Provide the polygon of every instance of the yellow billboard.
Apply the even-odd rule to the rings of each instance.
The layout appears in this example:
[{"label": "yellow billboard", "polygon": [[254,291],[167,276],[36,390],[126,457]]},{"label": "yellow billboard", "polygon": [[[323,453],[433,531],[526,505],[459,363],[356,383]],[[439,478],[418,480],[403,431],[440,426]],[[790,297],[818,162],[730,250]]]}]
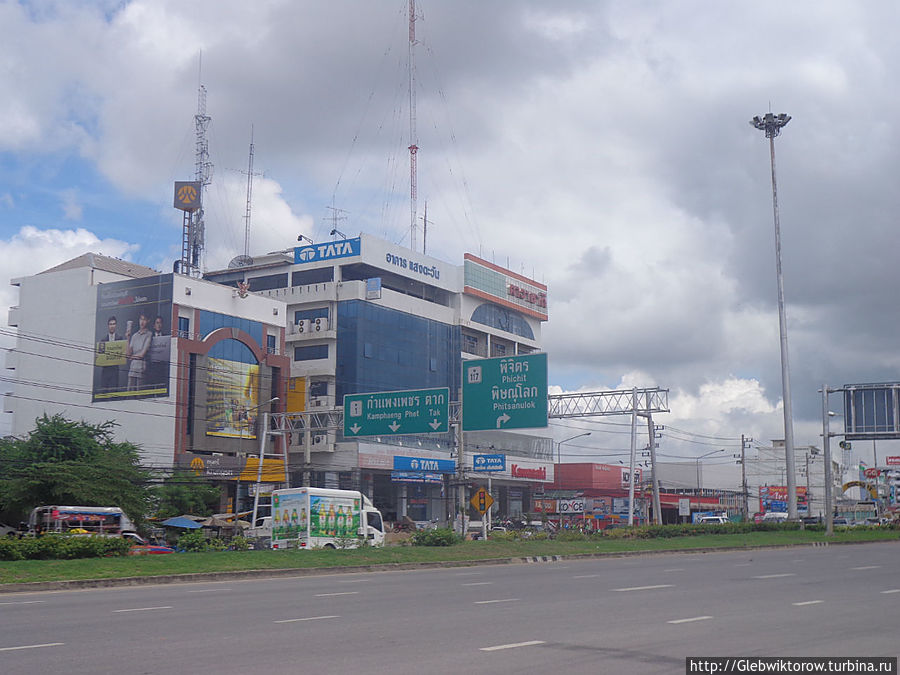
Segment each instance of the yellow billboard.
[{"label": "yellow billboard", "polygon": [[211,436],[256,439],[256,421],[259,414],[259,365],[214,358],[208,358],[207,416],[207,435]]}]

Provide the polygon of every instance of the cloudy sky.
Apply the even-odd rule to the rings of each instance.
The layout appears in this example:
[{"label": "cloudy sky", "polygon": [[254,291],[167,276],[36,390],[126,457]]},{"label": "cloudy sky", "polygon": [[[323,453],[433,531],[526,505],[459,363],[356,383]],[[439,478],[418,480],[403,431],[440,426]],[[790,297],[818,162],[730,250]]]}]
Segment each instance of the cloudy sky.
[{"label": "cloudy sky", "polygon": [[[769,143],[747,120],[770,110],[794,117],[776,144],[796,445],[821,445],[821,385],[900,380],[897,303],[898,138],[900,61],[895,35],[900,7],[894,1],[725,3],[712,0],[651,2],[419,0],[415,46],[419,215],[428,207],[428,253],[458,264],[469,251],[549,284],[550,318],[543,333],[555,392],[657,386],[670,390],[660,454],[673,461],[727,448],[704,464],[733,480],[741,433],[764,445],[783,434]],[[334,227],[351,236],[363,231],[409,245],[408,0],[310,2],[291,0],[0,1],[0,257],[6,277],[30,275],[88,250],[123,257],[167,272],[180,252],[181,215],[172,208],[172,183],[194,177],[194,117],[200,81],[208,91],[209,147],[215,170],[207,198],[207,269],[221,268],[243,251],[249,142],[252,127],[255,155],[250,254],[292,247],[300,234],[324,241]],[[608,419],[599,424],[565,422],[552,427],[557,439],[592,428],[592,436],[563,447],[568,456],[614,462],[630,441],[623,419]],[[872,443],[855,443],[856,456],[872,462]],[[0,287],[0,300],[15,305],[15,289]]]}]

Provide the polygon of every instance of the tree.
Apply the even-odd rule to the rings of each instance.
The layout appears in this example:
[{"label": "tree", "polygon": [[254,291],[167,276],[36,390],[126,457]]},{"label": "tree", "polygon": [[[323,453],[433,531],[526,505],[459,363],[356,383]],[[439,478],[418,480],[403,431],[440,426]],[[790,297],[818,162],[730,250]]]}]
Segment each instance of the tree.
[{"label": "tree", "polygon": [[156,514],[158,518],[165,518],[185,514],[207,516],[213,513],[220,500],[221,492],[219,488],[212,485],[189,472],[176,472],[160,485],[153,488],[153,497],[157,501]]},{"label": "tree", "polygon": [[78,422],[67,420],[60,415],[45,416],[36,420],[36,427],[27,437],[0,440],[0,514],[10,522],[24,520],[30,510],[36,506],[55,504],[95,506],[119,506],[136,523],[143,521],[150,504],[150,472],[140,466],[138,446],[128,442],[116,442],[112,436],[117,423],[110,421],[95,425],[82,421]]}]

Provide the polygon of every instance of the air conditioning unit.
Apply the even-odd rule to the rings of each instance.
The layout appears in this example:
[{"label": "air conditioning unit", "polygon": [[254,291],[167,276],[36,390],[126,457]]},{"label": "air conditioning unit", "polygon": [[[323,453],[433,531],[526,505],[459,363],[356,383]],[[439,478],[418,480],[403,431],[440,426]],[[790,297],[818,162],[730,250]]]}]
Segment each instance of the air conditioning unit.
[{"label": "air conditioning unit", "polygon": [[328,407],[328,398],[325,396],[318,397],[310,397],[310,407]]},{"label": "air conditioning unit", "polygon": [[321,446],[326,445],[328,440],[327,435],[323,434],[315,434],[312,438],[312,446]]},{"label": "air conditioning unit", "polygon": [[327,331],[329,327],[329,323],[328,318],[320,317],[321,318],[316,318],[310,328],[311,332],[322,332]]},{"label": "air conditioning unit", "polygon": [[302,319],[296,322],[296,332],[299,334],[305,334],[310,332],[311,324],[310,319]]}]

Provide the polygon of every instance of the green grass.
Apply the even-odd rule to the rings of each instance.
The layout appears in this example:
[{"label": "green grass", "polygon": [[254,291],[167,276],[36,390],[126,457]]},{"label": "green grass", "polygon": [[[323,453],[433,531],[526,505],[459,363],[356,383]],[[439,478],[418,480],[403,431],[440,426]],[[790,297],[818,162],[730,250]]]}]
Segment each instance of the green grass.
[{"label": "green grass", "polygon": [[101,579],[253,570],[322,568],[400,563],[429,563],[445,561],[466,561],[533,556],[611,554],[627,552],[649,552],[807,544],[827,541],[838,543],[883,541],[898,541],[898,531],[885,529],[857,530],[838,530],[832,538],[826,538],[824,533],[807,530],[716,534],[654,539],[623,539],[601,538],[596,540],[567,542],[554,540],[475,541],[444,547],[389,546],[383,549],[337,550],[216,552],[69,560],[40,560],[0,562],[0,584],[65,580]]}]

